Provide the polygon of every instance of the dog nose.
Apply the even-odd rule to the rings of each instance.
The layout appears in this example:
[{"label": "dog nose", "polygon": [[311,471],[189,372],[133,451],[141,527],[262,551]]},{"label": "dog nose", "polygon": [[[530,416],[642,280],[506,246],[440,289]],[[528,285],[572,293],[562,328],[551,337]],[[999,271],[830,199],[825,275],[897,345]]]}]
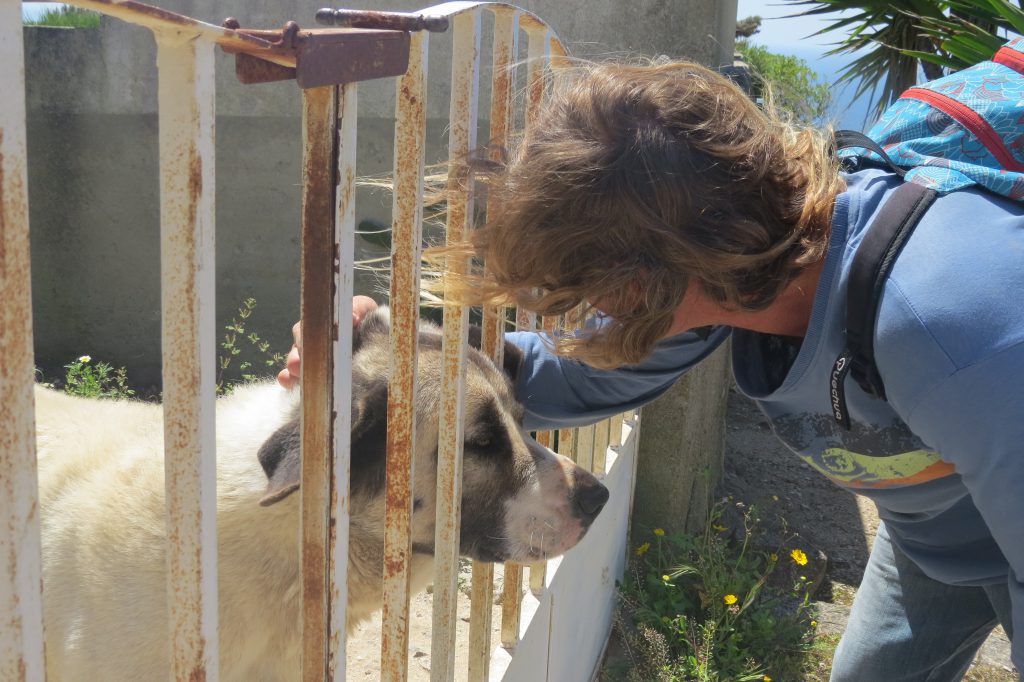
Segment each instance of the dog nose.
[{"label": "dog nose", "polygon": [[595,483],[595,484],[577,488],[575,496],[575,502],[578,509],[586,517],[592,519],[596,517],[606,504],[609,498],[609,491],[602,483]]}]

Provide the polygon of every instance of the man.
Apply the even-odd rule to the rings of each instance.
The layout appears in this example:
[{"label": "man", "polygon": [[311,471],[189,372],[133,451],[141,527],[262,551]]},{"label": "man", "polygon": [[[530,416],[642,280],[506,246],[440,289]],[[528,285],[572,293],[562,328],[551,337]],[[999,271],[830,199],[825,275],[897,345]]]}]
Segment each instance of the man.
[{"label": "man", "polygon": [[[506,167],[491,174],[488,191],[498,201],[470,243],[441,253],[483,258],[489,271],[449,282],[446,298],[465,304],[510,302],[545,315],[559,315],[586,306],[593,323],[549,338],[522,331],[508,336],[526,355],[517,388],[531,430],[586,424],[653,400],[730,335],[737,386],[758,403],[779,436],[796,454],[841,486],[873,499],[883,521],[832,670],[836,682],[954,681],[961,679],[981,643],[998,622],[1012,635],[1024,629],[1024,405],[1024,206],[975,189],[959,191],[937,199],[904,248],[885,285],[875,333],[876,360],[887,389],[887,401],[873,399],[848,381],[849,430],[833,420],[828,388],[832,364],[843,348],[846,288],[852,254],[881,204],[901,180],[881,168],[841,174],[824,135],[793,129],[771,112],[761,111],[727,80],[693,63],[635,67],[609,64],[582,68],[558,84]],[[1024,669],[1024,646],[1016,639],[1012,656],[1017,669]]]}]

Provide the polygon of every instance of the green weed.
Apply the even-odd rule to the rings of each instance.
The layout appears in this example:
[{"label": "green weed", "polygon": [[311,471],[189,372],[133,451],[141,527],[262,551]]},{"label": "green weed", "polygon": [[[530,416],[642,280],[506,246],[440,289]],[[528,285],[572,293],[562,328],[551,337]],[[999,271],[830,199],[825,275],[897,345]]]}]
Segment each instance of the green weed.
[{"label": "green weed", "polygon": [[219,345],[222,351],[218,356],[217,393],[222,394],[230,393],[234,385],[253,381],[257,379],[256,368],[262,368],[272,374],[274,370],[284,366],[285,355],[271,351],[269,342],[264,341],[256,332],[247,327],[257,304],[255,298],[249,297],[244,300],[230,323],[225,326],[225,335]]},{"label": "green weed", "polygon": [[721,523],[727,499],[713,506],[705,530],[701,534],[668,533],[658,528],[635,549],[620,592],[623,616],[633,624],[623,628],[625,649],[633,665],[624,678],[630,682],[765,682],[801,679],[802,657],[813,641],[814,624],[808,612],[810,593],[803,575],[780,586],[769,580],[783,562],[803,567],[809,559],[799,548],[780,558],[781,549],[771,552],[754,548],[759,532],[757,510],[737,505],[742,511],[742,529],[736,529],[739,539],[731,539],[732,532]]},{"label": "green weed", "polygon": [[115,368],[105,362],[92,362],[92,358],[88,355],[84,355],[64,367],[66,371],[64,389],[67,394],[90,398],[106,398],[127,399],[135,395],[135,391],[128,387],[127,382],[126,371],[125,367]]}]

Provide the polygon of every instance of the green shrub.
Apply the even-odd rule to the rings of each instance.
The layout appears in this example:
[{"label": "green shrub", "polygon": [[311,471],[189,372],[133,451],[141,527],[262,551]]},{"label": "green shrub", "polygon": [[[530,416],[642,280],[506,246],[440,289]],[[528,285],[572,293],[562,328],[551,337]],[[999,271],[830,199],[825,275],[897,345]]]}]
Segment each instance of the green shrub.
[{"label": "green shrub", "polygon": [[42,26],[72,28],[99,28],[101,21],[101,15],[96,12],[70,6],[64,6],[58,8],[48,9],[37,18],[23,21],[25,25],[34,26]]}]

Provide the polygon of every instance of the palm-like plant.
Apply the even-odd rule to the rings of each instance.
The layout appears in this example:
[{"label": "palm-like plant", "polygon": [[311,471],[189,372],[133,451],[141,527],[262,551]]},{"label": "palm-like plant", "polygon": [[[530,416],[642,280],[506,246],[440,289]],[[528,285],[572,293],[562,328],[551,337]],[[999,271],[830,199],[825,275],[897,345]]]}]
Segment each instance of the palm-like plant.
[{"label": "palm-like plant", "polygon": [[881,111],[907,88],[916,84],[919,66],[930,79],[989,58],[1005,41],[1000,32],[1024,33],[1024,0],[1018,0],[1016,5],[1006,0],[902,0],[895,2],[875,0],[787,0],[791,5],[812,6],[798,15],[822,15],[842,13],[840,17],[816,33],[834,35],[840,38],[827,55],[856,54],[856,58],[841,71],[839,82],[857,83],[856,97],[869,92],[876,109]]}]

